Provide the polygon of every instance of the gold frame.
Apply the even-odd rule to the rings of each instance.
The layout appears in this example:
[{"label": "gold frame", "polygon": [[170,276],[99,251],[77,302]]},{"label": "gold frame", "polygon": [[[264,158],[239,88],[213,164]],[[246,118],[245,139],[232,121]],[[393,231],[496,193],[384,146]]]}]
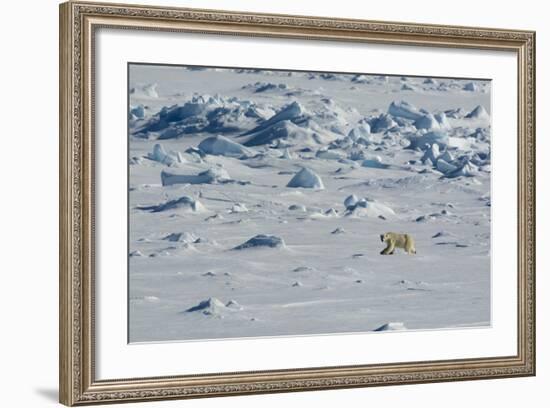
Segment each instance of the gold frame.
[{"label": "gold frame", "polygon": [[[69,2],[60,5],[60,331],[60,402],[69,406],[96,403],[123,402],[310,390],[524,376],[535,375],[535,32],[526,31],[311,17],[113,4]],[[290,38],[369,42],[404,45],[417,45],[511,51],[517,54],[518,74],[518,347],[516,355],[487,358],[267,371],[167,377],[95,380],[94,369],[94,196],[93,60],[94,32],[99,27]]]}]

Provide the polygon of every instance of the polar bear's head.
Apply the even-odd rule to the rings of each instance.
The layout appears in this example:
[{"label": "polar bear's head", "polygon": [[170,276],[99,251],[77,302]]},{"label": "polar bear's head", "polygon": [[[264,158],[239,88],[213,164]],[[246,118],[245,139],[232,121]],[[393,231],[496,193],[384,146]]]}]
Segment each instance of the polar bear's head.
[{"label": "polar bear's head", "polygon": [[387,239],[387,237],[388,233],[384,233],[386,234],[381,234],[380,236],[381,242],[385,242]]}]

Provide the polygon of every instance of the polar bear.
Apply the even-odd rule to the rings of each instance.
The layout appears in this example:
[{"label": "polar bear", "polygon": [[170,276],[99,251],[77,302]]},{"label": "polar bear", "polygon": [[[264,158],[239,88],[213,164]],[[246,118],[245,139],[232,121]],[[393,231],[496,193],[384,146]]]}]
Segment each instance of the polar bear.
[{"label": "polar bear", "polygon": [[391,232],[387,232],[387,233],[380,235],[381,241],[386,243],[387,247],[382,250],[381,255],[393,255],[395,247],[404,249],[407,254],[416,254],[415,244],[414,240],[411,235],[406,234],[402,234]]}]

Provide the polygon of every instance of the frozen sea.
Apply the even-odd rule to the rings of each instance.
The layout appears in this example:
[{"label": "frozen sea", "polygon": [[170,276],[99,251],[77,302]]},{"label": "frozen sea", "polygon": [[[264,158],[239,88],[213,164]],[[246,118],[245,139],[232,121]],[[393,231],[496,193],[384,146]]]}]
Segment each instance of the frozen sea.
[{"label": "frozen sea", "polygon": [[[131,342],[168,341],[246,337],[307,335],[384,330],[448,329],[491,325],[491,297],[490,238],[491,204],[490,124],[491,82],[484,80],[184,67],[133,64],[129,70],[129,338]],[[379,237],[385,232],[408,233],[416,239],[416,256],[396,248],[394,255],[380,255],[385,246]]]}]

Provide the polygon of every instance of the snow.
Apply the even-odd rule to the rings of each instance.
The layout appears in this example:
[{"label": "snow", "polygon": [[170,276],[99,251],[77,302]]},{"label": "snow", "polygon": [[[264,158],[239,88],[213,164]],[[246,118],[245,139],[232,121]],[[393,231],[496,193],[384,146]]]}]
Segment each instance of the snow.
[{"label": "snow", "polygon": [[309,188],[321,190],[324,189],[324,185],[319,175],[310,169],[304,167],[288,182],[287,187],[298,188]]},{"label": "snow", "polygon": [[[128,167],[129,265],[129,342],[305,335],[379,331],[382,337],[392,330],[415,330],[486,326],[491,324],[490,240],[491,236],[491,82],[482,80],[227,69],[190,69],[172,66],[151,66],[130,64],[129,137]],[[410,256],[399,250],[392,256],[381,256],[380,234],[391,231],[413,235],[418,253]],[[476,84],[477,91],[463,90],[470,81]],[[147,84],[156,84],[154,94],[145,89]]]}]

